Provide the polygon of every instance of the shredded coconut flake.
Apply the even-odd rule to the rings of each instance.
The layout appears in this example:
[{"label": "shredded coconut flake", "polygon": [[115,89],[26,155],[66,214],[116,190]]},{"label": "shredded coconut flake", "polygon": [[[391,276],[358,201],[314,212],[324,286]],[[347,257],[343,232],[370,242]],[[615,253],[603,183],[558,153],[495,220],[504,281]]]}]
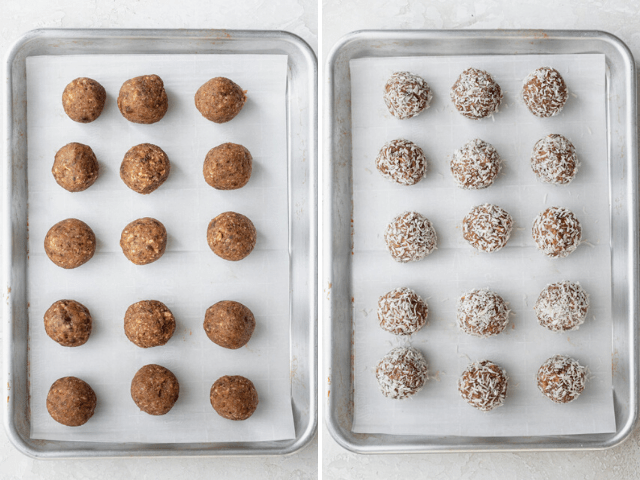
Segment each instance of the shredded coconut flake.
[{"label": "shredded coconut flake", "polygon": [[380,297],[378,301],[378,308],[377,313],[380,326],[385,330],[396,335],[410,335],[421,329],[425,325],[428,314],[428,307],[425,301],[415,292],[411,288],[401,287],[393,290]]},{"label": "shredded coconut flake", "polygon": [[563,109],[568,97],[568,90],[562,77],[558,71],[549,67],[542,67],[537,69],[526,77],[523,84],[522,97],[529,110],[536,116],[544,118],[556,115]]},{"label": "shredded coconut flake", "polygon": [[567,403],[573,401],[584,391],[586,384],[588,368],[579,364],[577,361],[570,357],[562,355],[555,355],[542,364],[537,373],[537,382],[539,390],[550,399],[556,403]]},{"label": "shredded coconut flake", "polygon": [[589,307],[589,296],[579,284],[568,281],[563,281],[548,285],[540,294],[534,307],[538,320],[539,324],[555,332],[563,332],[576,330],[584,323]]},{"label": "shredded coconut flake", "polygon": [[385,84],[383,97],[386,105],[390,113],[398,119],[405,119],[414,117],[429,108],[433,96],[430,88],[426,81],[421,77],[408,72],[395,72]]},{"label": "shredded coconut flake", "polygon": [[531,158],[531,167],[539,180],[545,183],[557,185],[564,185],[568,184],[573,180],[577,173],[580,165],[575,148],[571,142],[562,135],[555,134],[551,134],[539,140],[534,146]]},{"label": "shredded coconut flake", "polygon": [[486,289],[475,289],[466,293],[459,298],[457,304],[457,322],[458,328],[468,334],[484,338],[501,333],[506,327],[508,323],[510,311],[505,301],[497,294],[485,288]]},{"label": "shredded coconut flake", "polygon": [[503,98],[503,94],[500,87],[489,73],[485,71],[473,68],[469,68],[461,73],[459,77],[451,88],[450,95],[452,101],[459,112],[465,117],[476,120],[489,116],[497,112]]},{"label": "shredded coconut flake", "polygon": [[503,405],[506,398],[508,381],[508,377],[505,370],[489,360],[483,360],[483,361],[471,363],[463,373],[458,381],[458,389],[462,397],[472,406],[482,411],[487,412],[495,408]]},{"label": "shredded coconut flake", "polygon": [[452,159],[450,163],[450,167],[454,180],[458,187],[465,189],[481,189],[489,187],[494,181],[501,169],[501,159],[496,150],[492,145],[480,139],[475,139],[470,141],[460,149],[454,152]]},{"label": "shredded coconut flake", "polygon": [[385,241],[388,249],[394,260],[403,263],[421,260],[435,250],[437,245],[437,237],[435,229],[429,220],[422,215],[416,212],[405,212],[394,219],[387,227],[384,234]]},{"label": "shredded coconut flake", "polygon": [[514,222],[510,214],[498,206],[489,204],[484,204],[475,207],[463,218],[463,236],[475,249],[486,252],[493,252],[499,250],[504,247],[509,239],[512,232]]},{"label": "shredded coconut flake", "polygon": [[548,256],[553,258],[560,257],[566,257],[576,249],[581,241],[582,235],[582,231],[580,223],[573,213],[569,210],[561,207],[550,207],[538,215],[533,222],[532,235],[539,250],[540,250]]},{"label": "shredded coconut flake", "polygon": [[428,366],[422,354],[417,350],[411,347],[396,347],[386,354],[378,364],[375,370],[376,377],[382,394],[386,397],[394,399],[405,399],[415,394],[422,389],[428,377]]},{"label": "shredded coconut flake", "polygon": [[384,145],[380,151],[376,159],[376,168],[384,178],[402,185],[408,186],[413,185],[420,181],[426,173],[427,167],[427,162],[423,150],[418,146],[412,142],[404,139],[397,139],[389,142]]}]

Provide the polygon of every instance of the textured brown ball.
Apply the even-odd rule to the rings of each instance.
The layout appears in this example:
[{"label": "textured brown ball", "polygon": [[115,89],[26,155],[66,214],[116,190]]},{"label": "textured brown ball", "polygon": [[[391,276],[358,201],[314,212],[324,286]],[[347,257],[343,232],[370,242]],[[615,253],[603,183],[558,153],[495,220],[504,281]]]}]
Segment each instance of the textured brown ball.
[{"label": "textured brown ball", "polygon": [[542,364],[537,373],[537,385],[540,392],[555,403],[563,404],[571,402],[580,396],[586,387],[588,369],[576,360],[570,357],[562,355],[555,355]]},{"label": "textured brown ball", "polygon": [[501,296],[487,289],[475,289],[465,293],[457,300],[457,320],[458,328],[466,333],[477,337],[486,338],[501,333],[506,327],[509,321],[509,317],[510,311],[506,303]]},{"label": "textured brown ball", "polygon": [[157,220],[149,217],[145,217],[136,220],[128,224],[123,230],[121,236],[120,245],[125,256],[133,263],[137,265],[145,265],[156,261],[164,254],[167,242],[167,233],[163,224]]},{"label": "textured brown ball", "polygon": [[529,110],[537,117],[545,118],[557,115],[563,108],[568,98],[568,90],[563,78],[557,70],[549,67],[542,67],[537,69],[527,76],[524,82],[522,92],[522,97]]},{"label": "textured brown ball", "polygon": [[239,302],[231,301],[221,301],[208,308],[205,314],[205,318],[203,326],[208,338],[213,342],[222,347],[232,349],[237,349],[247,344],[251,337],[255,328],[255,318],[251,310]]},{"label": "textured brown ball", "polygon": [[457,186],[463,189],[472,190],[484,189],[492,185],[501,169],[501,159],[496,149],[490,144],[480,139],[475,139],[470,141],[460,149],[454,152],[450,165],[451,172]]},{"label": "textured brown ball", "polygon": [[65,112],[73,121],[81,123],[89,123],[97,119],[100,115],[104,107],[106,100],[106,92],[103,86],[95,80],[85,77],[80,77],[69,83],[65,88],[62,95],[62,102]]},{"label": "textured brown ball", "polygon": [[425,176],[427,169],[427,161],[423,150],[417,145],[410,141],[402,139],[397,139],[389,142],[384,145],[380,151],[376,159],[376,168],[384,178],[402,185],[409,186],[416,184]]},{"label": "textured brown ball", "polygon": [[225,212],[212,219],[208,226],[207,235],[208,245],[215,254],[226,260],[233,261],[237,261],[242,259],[249,255],[255,247],[257,234],[254,226],[250,219],[243,215],[233,212]]},{"label": "textured brown ball", "polygon": [[463,218],[463,236],[474,249],[489,253],[497,251],[506,245],[512,232],[514,222],[510,214],[500,207],[492,204],[483,204],[475,207]]},{"label": "textured brown ball", "polygon": [[531,167],[539,180],[545,183],[557,185],[565,185],[570,183],[577,174],[580,163],[574,146],[568,139],[561,135],[557,134],[550,134],[536,142],[534,146],[531,158]]},{"label": "textured brown ball", "polygon": [[388,250],[394,260],[401,263],[406,263],[421,260],[433,252],[437,247],[437,235],[433,224],[425,217],[419,213],[415,212],[405,212],[395,217],[387,226],[384,233],[384,239]]},{"label": "textured brown ball", "polygon": [[246,185],[251,176],[252,170],[252,157],[250,153],[244,146],[232,143],[225,143],[214,148],[209,151],[206,156],[203,167],[203,173],[205,180],[210,186],[219,190],[231,190],[238,189]]},{"label": "textured brown ball", "polygon": [[151,364],[143,367],[136,373],[131,383],[131,396],[136,405],[144,412],[151,415],[163,415],[169,412],[179,398],[179,384],[177,379],[171,371],[159,365]]},{"label": "textured brown ball", "polygon": [[168,177],[170,172],[170,162],[168,157],[164,151],[156,145],[146,143],[132,147],[125,155],[120,168],[120,176],[124,183],[131,189],[141,194],[148,194],[154,191],[164,183]]},{"label": "textured brown ball", "polygon": [[218,414],[224,418],[231,420],[246,420],[254,413],[259,403],[258,394],[252,382],[248,379],[242,376],[222,376],[212,385],[210,393],[210,399],[212,406]]},{"label": "textured brown ball", "polygon": [[146,300],[135,303],[129,306],[125,314],[124,321],[124,328],[127,338],[138,347],[147,348],[165,345],[173,335],[176,327],[175,319],[171,311],[161,302],[154,300]]},{"label": "textured brown ball", "polygon": [[401,287],[392,290],[381,296],[378,301],[377,315],[380,327],[386,331],[398,335],[410,335],[420,330],[426,323],[428,315],[428,305],[416,292],[409,288]]},{"label": "textured brown ball", "polygon": [[93,151],[89,146],[79,143],[72,142],[64,146],[56,153],[52,171],[55,180],[61,187],[70,192],[79,192],[87,189],[94,184],[98,177],[99,173],[99,164]]},{"label": "textured brown ball", "polygon": [[506,398],[509,379],[505,370],[496,364],[488,360],[471,363],[463,373],[458,381],[458,390],[462,397],[472,406],[479,410],[487,412],[503,405]]},{"label": "textured brown ball", "polygon": [[468,118],[475,120],[487,117],[497,112],[503,98],[503,94],[500,87],[488,72],[474,68],[469,68],[461,73],[459,77],[451,88],[450,95],[451,99],[459,113]]},{"label": "textured brown ball", "polygon": [[534,220],[532,230],[532,235],[537,246],[544,254],[552,258],[563,258],[574,252],[581,242],[582,238],[582,228],[580,223],[576,216],[568,209],[561,207],[550,207],[538,215]]},{"label": "textured brown ball", "polygon": [[430,107],[430,104],[433,97],[431,89],[425,80],[420,76],[407,72],[394,72],[385,84],[383,99],[390,113],[395,117],[399,119],[405,119],[414,117]]},{"label": "textured brown ball", "polygon": [[76,268],[82,265],[91,259],[95,253],[96,245],[96,238],[94,233],[87,224],[77,219],[72,218],[61,221],[50,228],[45,238],[44,243],[45,252],[51,261],[61,268],[70,269]]},{"label": "textured brown ball", "polygon": [[198,90],[194,97],[196,107],[205,118],[216,123],[225,123],[236,117],[243,107],[246,101],[246,91],[243,91],[240,86],[229,79],[224,77],[216,77],[203,84]]},{"label": "textured brown ball", "polygon": [[61,345],[67,347],[75,347],[85,344],[89,338],[92,330],[92,318],[88,309],[80,303],[73,300],[59,300],[52,304],[45,313],[44,318],[45,331],[49,337]]},{"label": "textured brown ball", "polygon": [[133,78],[126,81],[121,87],[117,101],[118,108],[123,116],[131,122],[141,124],[152,124],[161,120],[167,112],[168,106],[168,100],[162,79],[156,75],[146,75]]},{"label": "textured brown ball", "polygon": [[90,385],[78,378],[70,376],[61,378],[55,381],[52,385],[48,393],[46,401],[47,410],[53,419],[57,422],[67,426],[79,426],[84,424],[93,416],[97,402],[97,398]]}]

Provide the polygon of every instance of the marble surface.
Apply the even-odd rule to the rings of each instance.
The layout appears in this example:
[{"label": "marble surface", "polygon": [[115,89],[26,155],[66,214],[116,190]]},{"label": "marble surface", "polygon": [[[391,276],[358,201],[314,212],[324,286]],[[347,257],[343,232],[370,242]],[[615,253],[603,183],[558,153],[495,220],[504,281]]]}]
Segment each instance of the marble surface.
[{"label": "marble surface", "polygon": [[[318,41],[316,0],[280,0],[276,2],[261,0],[210,1],[206,0],[183,0],[176,2],[169,0],[4,0],[0,9],[0,49],[3,59],[10,45],[25,32],[37,28],[53,27],[61,28],[198,28],[261,29],[283,29],[299,35],[317,51]],[[129,479],[146,478],[161,479],[178,478],[313,479],[317,478],[317,439],[296,455],[284,457],[211,458],[158,458],[36,461],[21,454],[11,445],[5,435],[4,428],[0,428],[0,479]],[[4,132],[4,116],[1,125]]]},{"label": "marble surface", "polygon": [[[636,59],[640,59],[640,4],[627,0],[541,0],[526,2],[507,0],[323,0],[322,58],[324,63],[332,46],[344,35],[351,31],[362,29],[436,29],[477,28],[594,29],[607,31],[620,37],[631,49]],[[338,446],[323,426],[322,444],[323,466],[323,478],[336,479],[395,478],[491,479],[524,478],[547,479],[631,479],[640,477],[640,428],[621,446],[607,451],[560,453],[524,453],[374,456],[360,456],[352,454]],[[326,398],[326,386],[322,386],[325,392],[320,398]]]}]

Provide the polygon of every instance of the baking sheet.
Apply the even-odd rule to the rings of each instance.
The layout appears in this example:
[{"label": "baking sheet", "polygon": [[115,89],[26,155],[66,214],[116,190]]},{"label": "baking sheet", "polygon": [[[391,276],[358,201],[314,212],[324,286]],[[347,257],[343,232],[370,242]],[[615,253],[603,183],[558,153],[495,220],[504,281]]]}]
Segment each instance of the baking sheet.
[{"label": "baking sheet", "polygon": [[[102,55],[29,57],[27,63],[29,186],[29,257],[28,274],[31,437],[40,439],[163,443],[170,442],[261,441],[295,438],[290,398],[287,169],[285,100],[287,57],[275,55]],[[95,258],[78,269],[67,271],[54,266],[44,254],[43,239],[51,225],[67,217],[77,217],[92,226],[98,241]],[[169,97],[169,111],[160,123],[139,126],[126,121],[117,110],[116,99],[121,84],[130,77],[152,73],[162,76]],[[130,304],[143,299],[156,299],[166,303],[177,319],[175,336],[165,346],[142,350],[127,340],[123,330],[123,315]],[[250,344],[238,350],[225,350],[209,341],[202,328],[205,309],[224,298],[239,301],[251,308],[258,322]],[[73,375],[86,380],[97,393],[98,403],[94,417],[84,426],[71,429],[56,423],[48,415],[45,404],[48,388],[58,377]],[[119,178],[119,165],[128,148],[146,141],[160,146],[171,159],[171,173],[165,185],[145,197],[129,190]],[[180,381],[180,399],[166,416],[154,417],[140,412],[129,396],[130,381],[140,366],[155,362],[170,369]],[[212,217],[230,209],[245,214],[253,221],[258,232],[258,244],[250,256],[239,262],[226,262],[209,251],[205,232]],[[244,144],[254,158],[252,179],[238,191],[215,191],[202,179],[202,164],[208,149],[228,141]],[[56,299],[72,298],[89,307],[95,323],[90,340],[82,347],[63,348],[47,337],[41,320],[45,311]],[[57,186],[50,172],[56,150],[72,140],[92,146],[102,169],[98,181],[86,192],[70,194]],[[248,91],[248,103],[233,121],[219,126],[203,118],[193,105],[193,96],[201,84],[215,76],[228,76]],[[136,266],[126,260],[119,247],[120,232],[128,222],[149,215],[163,222],[168,232],[168,248],[161,260],[146,266]],[[217,378],[225,374],[246,376],[254,382],[261,401],[254,415],[242,423],[219,418],[209,403],[209,388]],[[85,126],[71,121],[63,112],[60,100],[65,84],[80,75],[97,79],[107,90],[107,104],[99,119]]]},{"label": "baking sheet", "polygon": [[[544,435],[615,432],[612,391],[609,214],[605,111],[605,60],[603,55],[509,56],[366,58],[351,61],[353,164],[353,261],[352,268],[354,323],[354,432],[369,433],[479,436]],[[591,306],[587,320],[578,331],[557,335],[538,326],[532,306],[546,284],[565,279],[579,281],[590,295]],[[411,344],[425,354],[432,376],[422,392],[405,402],[386,399],[379,393],[373,367],[394,345]],[[495,338],[479,339],[458,332],[455,323],[455,299],[467,289],[489,287],[503,296],[514,312],[507,330]],[[387,253],[383,238],[384,227],[394,216],[408,209],[421,212],[433,222],[438,234],[438,250],[419,263],[397,264]],[[506,93],[500,112],[493,118],[474,122],[458,115],[449,99],[449,89],[461,71],[471,66],[488,70]],[[494,185],[485,191],[464,191],[455,187],[447,165],[453,151],[477,136],[494,145],[503,159],[503,172]],[[582,223],[584,244],[566,259],[551,260],[536,250],[530,232],[532,220],[539,212],[555,204],[573,210]],[[469,362],[489,358],[507,370],[510,380],[506,405],[487,414],[475,410],[459,397],[455,382]],[[575,145],[583,166],[569,187],[547,186],[537,182],[528,162],[535,141],[550,133],[565,134]],[[401,285],[415,289],[429,303],[429,324],[407,341],[381,330],[377,323],[377,297]],[[494,254],[479,254],[462,239],[460,221],[473,205],[487,202],[499,204],[513,215],[516,227],[506,248]],[[538,392],[534,378],[539,365],[556,353],[570,354],[589,367],[592,375],[587,388],[578,400],[567,405],[555,405]],[[524,77],[538,66],[553,66],[560,71],[572,93],[561,115],[547,119],[536,119],[517,98]],[[375,169],[375,158],[382,144],[395,138],[409,138],[423,148],[429,162],[427,177],[413,187],[401,187],[382,178]],[[424,77],[435,92],[431,108],[412,120],[398,121],[388,113],[381,96],[384,84],[392,71],[411,71]]]}]

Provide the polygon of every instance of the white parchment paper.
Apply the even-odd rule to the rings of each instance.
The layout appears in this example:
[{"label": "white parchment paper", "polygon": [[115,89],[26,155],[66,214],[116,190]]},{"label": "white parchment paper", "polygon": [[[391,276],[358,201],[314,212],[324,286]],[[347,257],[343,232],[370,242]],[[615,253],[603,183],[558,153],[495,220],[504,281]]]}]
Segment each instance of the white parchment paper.
[{"label": "white parchment paper", "polygon": [[[372,433],[478,436],[539,435],[611,432],[615,430],[612,390],[611,304],[609,232],[609,206],[605,111],[605,63],[603,55],[573,55],[541,56],[510,56],[366,58],[351,61],[352,105],[354,229],[353,283],[355,331],[355,432]],[[567,279],[580,282],[590,295],[591,305],[586,323],[576,332],[555,334],[539,326],[532,307],[546,284]],[[409,400],[400,401],[383,398],[374,375],[375,365],[395,345],[410,344],[426,355],[431,377],[423,390]],[[466,290],[489,287],[504,297],[514,312],[506,332],[484,340],[456,331],[456,299]],[[385,227],[399,212],[415,210],[432,220],[438,235],[438,250],[419,263],[397,264],[386,250],[383,237]],[[450,101],[449,91],[461,71],[471,66],[489,71],[502,87],[505,97],[498,115],[475,122],[459,115]],[[535,215],[552,205],[570,208],[582,222],[584,243],[568,258],[552,260],[537,251],[530,232]],[[470,140],[479,137],[494,145],[503,159],[503,171],[494,184],[486,190],[464,191],[455,186],[448,166],[452,153]],[[529,165],[530,155],[535,141],[550,133],[561,133],[573,142],[583,165],[571,186],[555,187],[538,183]],[[398,339],[377,326],[377,297],[400,285],[415,289],[429,304],[428,325],[408,340]],[[490,359],[505,368],[510,378],[506,405],[489,413],[478,412],[459,396],[456,385],[460,374],[471,361]],[[515,220],[515,229],[505,249],[493,254],[479,253],[467,244],[461,233],[461,219],[474,205],[494,202],[509,211]],[[590,368],[592,376],[580,398],[568,405],[555,405],[536,390],[535,374],[540,365],[553,354],[571,355]],[[561,72],[571,93],[562,113],[546,120],[533,117],[518,97],[526,74],[541,66],[552,66]],[[375,157],[386,140],[406,138],[422,147],[428,159],[428,176],[415,186],[405,187],[387,181],[375,170]],[[389,115],[382,98],[384,84],[393,71],[409,71],[424,77],[435,93],[431,108],[414,119],[400,121]]]},{"label": "white parchment paper", "polygon": [[[286,107],[287,56],[257,55],[102,55],[32,57],[27,60],[28,106],[29,257],[28,280],[30,350],[31,438],[64,440],[150,442],[263,441],[295,437],[290,397]],[[75,270],[63,270],[52,263],[44,254],[43,241],[47,231],[55,222],[71,217],[79,218],[92,227],[98,240],[95,258]],[[115,101],[122,83],[133,76],[156,73],[163,79],[169,100],[168,114],[157,124],[137,125],[123,119]],[[130,304],[145,299],[161,300],[172,310],[178,323],[174,336],[165,346],[142,350],[127,340],[123,328],[124,313]],[[72,375],[87,381],[98,395],[96,414],[83,427],[69,428],[55,422],[47,413],[45,400],[49,387],[57,378]],[[240,301],[253,311],[257,325],[249,344],[238,350],[228,350],[211,343],[202,327],[206,308],[223,299]],[[150,195],[140,195],[127,188],[119,177],[119,167],[126,150],[144,141],[160,146],[169,156],[172,170],[166,183]],[[210,251],[205,237],[209,220],[230,209],[250,217],[259,233],[254,252],[239,263],[222,260]],[[138,368],[154,362],[171,370],[180,382],[180,398],[168,415],[156,417],[141,412],[130,398],[130,382]],[[253,155],[253,174],[247,186],[235,191],[218,191],[205,184],[201,169],[208,150],[226,141],[245,145]],[[62,298],[75,299],[90,309],[94,323],[90,340],[82,347],[64,348],[47,337],[42,318],[50,304]],[[57,185],[51,173],[54,155],[61,146],[74,141],[92,146],[100,164],[100,176],[95,184],[83,193],[69,193]],[[228,76],[248,91],[248,101],[238,117],[220,126],[203,118],[194,106],[194,94],[203,83],[215,76]],[[168,248],[161,260],[146,266],[135,266],[125,258],[119,246],[120,233],[126,224],[145,215],[159,219],[168,231]],[[210,405],[209,391],[214,381],[222,375],[243,375],[254,382],[261,401],[253,417],[238,423],[219,417]],[[83,125],[71,121],[63,111],[60,98],[67,83],[80,75],[94,78],[104,86],[108,96],[105,110],[95,122]]]}]

